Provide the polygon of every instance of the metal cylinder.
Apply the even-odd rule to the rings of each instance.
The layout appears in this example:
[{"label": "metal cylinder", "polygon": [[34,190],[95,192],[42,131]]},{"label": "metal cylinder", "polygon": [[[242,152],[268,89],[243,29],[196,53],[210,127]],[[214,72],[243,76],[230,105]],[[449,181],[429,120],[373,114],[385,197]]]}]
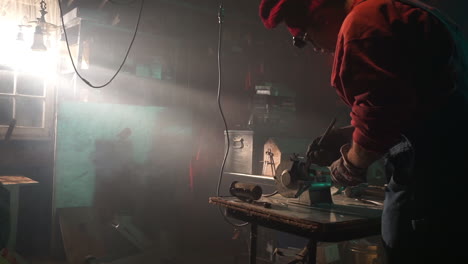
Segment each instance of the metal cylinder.
[{"label": "metal cylinder", "polygon": [[262,191],[261,187],[255,184],[238,182],[239,181],[233,181],[230,187],[230,194],[242,200],[244,200],[251,201],[260,199],[262,195]]}]

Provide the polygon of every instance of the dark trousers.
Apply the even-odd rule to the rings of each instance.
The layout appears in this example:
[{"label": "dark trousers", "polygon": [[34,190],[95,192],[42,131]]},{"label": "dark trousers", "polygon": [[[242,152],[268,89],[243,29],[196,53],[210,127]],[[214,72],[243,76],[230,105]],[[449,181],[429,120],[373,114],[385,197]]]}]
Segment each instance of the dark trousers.
[{"label": "dark trousers", "polygon": [[382,236],[387,257],[388,263],[468,263],[468,229],[463,215],[468,205],[468,109],[465,99],[459,95],[455,95],[445,107],[407,133],[400,143],[393,147],[386,156],[386,170],[388,181],[382,219]]}]

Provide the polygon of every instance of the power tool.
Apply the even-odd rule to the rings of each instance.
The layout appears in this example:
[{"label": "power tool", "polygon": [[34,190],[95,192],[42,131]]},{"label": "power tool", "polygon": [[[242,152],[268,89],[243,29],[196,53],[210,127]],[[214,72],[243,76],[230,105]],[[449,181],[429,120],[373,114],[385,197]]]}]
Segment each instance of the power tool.
[{"label": "power tool", "polygon": [[[327,167],[322,167],[313,163],[313,158],[307,155],[304,158],[294,153],[289,162],[282,162],[276,170],[275,177],[276,188],[281,195],[287,198],[298,198],[298,203],[307,205],[328,204],[332,204],[333,203],[330,190],[332,183],[330,173]],[[321,145],[332,129],[336,122],[336,119],[333,120],[321,138],[318,143],[313,146],[316,150],[320,150]]]}]

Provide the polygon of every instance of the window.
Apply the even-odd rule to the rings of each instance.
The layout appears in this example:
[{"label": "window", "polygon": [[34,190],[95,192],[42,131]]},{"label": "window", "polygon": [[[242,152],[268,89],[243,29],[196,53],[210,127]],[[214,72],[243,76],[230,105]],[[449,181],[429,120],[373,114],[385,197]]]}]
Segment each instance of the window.
[{"label": "window", "polygon": [[5,65],[0,65],[0,136],[4,137],[9,125],[13,119],[16,119],[16,126],[11,137],[14,139],[35,139],[48,138],[50,134],[50,130],[52,119],[53,92],[48,87],[53,86],[47,82],[47,78],[38,73],[35,73],[13,68]]},{"label": "window", "polygon": [[[48,24],[42,29],[44,43],[47,47],[47,51],[40,52],[31,50],[35,40],[36,24],[31,22],[41,15],[39,1],[25,0],[23,1],[6,1],[10,4],[4,5],[0,17],[0,30],[2,37],[0,44],[0,142],[4,137],[13,118],[17,121],[10,139],[45,139],[50,137],[53,120],[53,108],[55,99],[54,92],[57,64],[57,53],[58,27]],[[46,21],[52,24],[58,20],[57,3],[50,3],[47,7],[47,12]]]}]

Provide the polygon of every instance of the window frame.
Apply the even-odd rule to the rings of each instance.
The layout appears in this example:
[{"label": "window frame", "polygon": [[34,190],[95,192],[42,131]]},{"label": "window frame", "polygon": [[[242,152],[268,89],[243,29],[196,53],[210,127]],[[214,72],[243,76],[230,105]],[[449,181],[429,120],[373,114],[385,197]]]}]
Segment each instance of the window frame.
[{"label": "window frame", "polygon": [[[16,68],[10,67],[13,72],[14,80],[14,85],[12,93],[0,93],[0,97],[19,98],[41,98],[44,103],[42,118],[42,127],[29,127],[16,125],[9,140],[47,140],[52,138],[52,129],[54,120],[55,102],[55,77],[49,78],[51,77],[43,76],[44,88],[44,93],[42,96],[17,94],[17,83],[18,77],[22,74],[30,74],[35,75],[34,73],[30,73],[26,71],[21,71]],[[0,125],[0,140],[4,140],[6,134],[10,125]],[[12,104],[13,110],[13,117],[15,117],[15,103]]]}]

